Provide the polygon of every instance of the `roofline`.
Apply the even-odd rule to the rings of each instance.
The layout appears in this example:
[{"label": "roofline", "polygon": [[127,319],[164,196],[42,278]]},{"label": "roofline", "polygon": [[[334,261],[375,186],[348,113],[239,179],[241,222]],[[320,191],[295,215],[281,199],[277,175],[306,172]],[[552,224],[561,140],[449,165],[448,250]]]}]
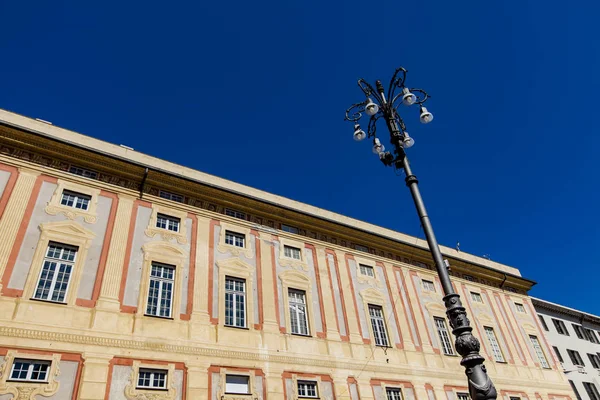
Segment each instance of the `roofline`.
[{"label": "roofline", "polygon": [[[352,218],[241,184],[167,161],[133,150],[28,117],[5,110],[0,108],[0,124],[41,136],[95,153],[103,155],[155,171],[236,194],[248,198],[331,222],[420,249],[430,251],[427,242],[422,239]],[[490,270],[523,280],[535,286],[536,282],[522,277],[518,269],[477,256],[440,245],[443,254],[447,257],[476,265],[482,268]]]},{"label": "roofline", "polygon": [[596,323],[600,324],[600,316],[598,316],[565,306],[545,300],[530,296],[534,307],[537,306],[554,311],[560,312],[569,315],[574,316],[580,319],[587,317],[590,320]]}]

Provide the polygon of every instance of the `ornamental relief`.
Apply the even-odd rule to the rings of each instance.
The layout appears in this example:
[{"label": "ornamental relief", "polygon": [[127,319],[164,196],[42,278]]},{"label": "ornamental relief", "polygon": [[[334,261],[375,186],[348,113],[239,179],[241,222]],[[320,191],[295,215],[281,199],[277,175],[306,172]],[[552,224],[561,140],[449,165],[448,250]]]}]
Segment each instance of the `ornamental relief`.
[{"label": "ornamental relief", "polygon": [[[229,253],[237,257],[242,255],[249,259],[254,258],[253,248],[251,242],[255,238],[251,234],[251,230],[247,228],[231,224],[221,221],[217,250],[221,253]],[[243,235],[244,235],[244,248],[226,243],[226,232],[228,231]]]},{"label": "ornamental relief", "polygon": [[[92,224],[97,222],[97,207],[100,190],[91,188],[74,183],[65,181],[59,179],[57,182],[57,186],[50,200],[45,207],[45,212],[50,215],[64,214],[69,219],[74,220],[79,217],[83,218],[85,222]],[[87,210],[80,209],[73,207],[61,204],[62,196],[64,190],[80,193],[90,196],[90,199]]]},{"label": "ornamental relief", "polygon": [[0,367],[0,395],[7,394],[13,394],[13,400],[36,400],[36,396],[48,397],[57,393],[59,388],[60,383],[56,379],[60,374],[60,370],[59,366],[61,355],[55,354],[50,356],[44,355],[36,355],[35,360],[41,359],[51,361],[51,365],[48,371],[48,378],[47,382],[34,383],[30,382],[20,382],[8,381],[11,368],[15,358],[31,358],[31,356],[12,350],[8,351],[3,363]]},{"label": "ornamental relief", "polygon": [[[149,223],[144,232],[146,236],[153,238],[157,236],[163,240],[168,242],[175,240],[180,244],[188,244],[187,235],[187,227],[186,225],[187,213],[175,210],[154,204],[152,206],[152,212]],[[179,229],[177,232],[162,228],[157,227],[158,213],[169,216],[179,218]]]}]

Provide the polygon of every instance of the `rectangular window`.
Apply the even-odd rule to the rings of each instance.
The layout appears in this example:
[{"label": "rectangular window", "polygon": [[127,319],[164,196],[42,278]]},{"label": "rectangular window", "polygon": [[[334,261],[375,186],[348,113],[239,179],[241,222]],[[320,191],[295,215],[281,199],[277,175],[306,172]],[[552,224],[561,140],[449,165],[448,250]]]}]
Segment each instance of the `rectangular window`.
[{"label": "rectangular window", "polygon": [[569,383],[576,396],[577,400],[582,400],[576,387],[573,381],[571,380],[569,380]]},{"label": "rectangular window", "polygon": [[597,337],[594,331],[591,330],[586,328],[583,328],[587,339],[588,340],[593,343],[594,343],[598,344],[599,342]]},{"label": "rectangular window", "polygon": [[530,339],[535,352],[537,356],[541,366],[544,368],[550,368],[550,367],[544,354],[537,336],[531,335],[530,334]]},{"label": "rectangular window", "polygon": [[579,353],[578,352],[573,350],[567,349],[567,352],[572,362],[575,366],[584,366],[584,363]]},{"label": "rectangular window", "polygon": [[163,214],[158,214],[157,217],[156,227],[163,229],[166,229],[175,232],[179,232],[180,223],[180,219],[175,217],[168,216]]},{"label": "rectangular window", "polygon": [[433,282],[431,281],[426,280],[422,280],[423,288],[428,291],[435,292],[435,286]]},{"label": "rectangular window", "polygon": [[361,245],[355,244],[354,247],[357,250],[363,252],[367,252],[368,254],[369,250],[368,247]]},{"label": "rectangular window", "polygon": [[147,369],[140,369],[138,375],[138,379],[137,388],[146,389],[167,389],[167,371],[163,370]]},{"label": "rectangular window", "polygon": [[245,235],[238,233],[230,231],[226,231],[225,236],[225,242],[226,244],[238,247],[244,248],[245,246]]},{"label": "rectangular window", "polygon": [[521,398],[517,396],[510,396],[509,399],[512,400],[521,400]]},{"label": "rectangular window", "polygon": [[97,179],[98,173],[94,171],[72,165],[71,165],[69,169],[70,173],[74,174],[88,178],[95,179]]},{"label": "rectangular window", "polygon": [[454,355],[454,351],[451,342],[445,319],[443,318],[435,317],[434,320],[444,355]]},{"label": "rectangular window", "polygon": [[33,297],[35,299],[62,303],[65,302],[66,295],[78,248],[58,243],[50,242],[44,260],[37,287]]},{"label": "rectangular window", "polygon": [[61,201],[61,205],[83,210],[88,210],[90,201],[91,201],[91,196],[67,190],[63,190],[62,195]]},{"label": "rectangular window", "polygon": [[293,289],[289,289],[288,291],[289,307],[291,328],[292,334],[305,335],[309,335],[306,307],[306,299],[305,292],[303,291]]},{"label": "rectangular window", "polygon": [[600,357],[596,354],[590,354],[588,353],[587,355],[592,365],[595,369],[600,369]]},{"label": "rectangular window", "polygon": [[244,220],[246,219],[246,214],[240,211],[232,209],[226,208],[225,210],[225,214],[232,217]]},{"label": "rectangular window", "polygon": [[552,318],[552,321],[558,333],[562,335],[570,336],[565,325],[563,321]]},{"label": "rectangular window", "polygon": [[398,388],[386,388],[386,392],[387,400],[402,400],[402,394],[400,389]]},{"label": "rectangular window", "polygon": [[51,364],[49,361],[22,359],[15,359],[13,363],[10,375],[10,381],[19,381],[42,382],[47,382],[48,371]]},{"label": "rectangular window", "polygon": [[467,280],[472,282],[476,280],[475,279],[474,276],[466,274],[463,274],[463,278]]},{"label": "rectangular window", "polygon": [[298,381],[298,397],[311,398],[317,398],[318,396],[317,387],[317,383],[313,381]]},{"label": "rectangular window", "polygon": [[493,328],[489,327],[484,327],[485,331],[487,337],[491,347],[495,361],[500,362],[505,362],[504,358],[496,337]]},{"label": "rectangular window", "polygon": [[471,297],[474,302],[483,303],[483,300],[481,295],[480,294],[480,293],[475,292],[471,292]]},{"label": "rectangular window", "polygon": [[545,331],[549,331],[548,327],[545,320],[542,315],[538,315],[540,322]]},{"label": "rectangular window", "polygon": [[572,324],[572,326],[576,334],[579,339],[584,339],[583,329],[582,326],[574,324]]},{"label": "rectangular window", "polygon": [[587,382],[583,382],[584,387],[587,393],[590,398],[590,400],[600,400],[600,395],[597,388],[596,387],[593,383]]},{"label": "rectangular window", "polygon": [[226,375],[226,379],[225,394],[250,394],[249,380],[249,376],[243,375]]},{"label": "rectangular window", "polygon": [[285,231],[286,232],[294,234],[298,234],[299,232],[298,228],[296,227],[291,226],[283,224],[281,224],[281,230]]},{"label": "rectangular window", "polygon": [[369,305],[368,308],[376,346],[389,347],[388,337],[387,336],[384,318],[382,308],[381,306]]},{"label": "rectangular window", "polygon": [[297,260],[301,260],[301,252],[299,248],[294,247],[285,245],[284,248],[284,253],[285,257],[292,258]]},{"label": "rectangular window", "polygon": [[518,303],[514,303],[516,308],[517,312],[524,313],[526,313],[526,311],[523,305],[524,304]]},{"label": "rectangular window", "polygon": [[561,354],[560,353],[557,347],[555,346],[553,346],[553,349],[559,361],[559,362],[563,363],[564,361]]},{"label": "rectangular window", "polygon": [[467,393],[457,393],[457,399],[460,400],[469,400],[470,398],[469,394]]},{"label": "rectangular window", "polygon": [[246,328],[246,284],[245,280],[230,277],[226,277],[225,284],[225,325],[228,326]]},{"label": "rectangular window", "polygon": [[171,317],[172,302],[173,296],[174,279],[175,267],[157,263],[152,263],[151,267],[146,314],[149,315],[163,317]]},{"label": "rectangular window", "polygon": [[181,195],[176,194],[169,192],[161,190],[159,192],[159,197],[169,200],[182,203],[184,202],[184,197]]},{"label": "rectangular window", "polygon": [[375,276],[374,271],[374,267],[361,264],[359,265],[361,274],[366,276],[373,277]]}]

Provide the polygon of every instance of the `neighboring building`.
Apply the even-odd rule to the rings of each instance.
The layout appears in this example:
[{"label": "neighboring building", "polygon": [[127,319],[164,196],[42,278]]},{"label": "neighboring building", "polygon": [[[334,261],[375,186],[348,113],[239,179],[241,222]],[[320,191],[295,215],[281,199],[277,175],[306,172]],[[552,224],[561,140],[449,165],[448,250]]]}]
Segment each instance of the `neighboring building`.
[{"label": "neighboring building", "polygon": [[[446,319],[439,279],[433,271],[427,245],[423,240],[221,179],[0,109],[0,398],[113,400],[134,399],[273,399],[319,398],[325,400],[467,400],[466,378]],[[445,247],[441,249],[450,263],[453,282],[464,301],[489,372],[503,400],[572,400],[572,392],[547,343],[527,293],[535,282],[522,277],[517,269]],[[171,141],[176,132],[166,132]]]},{"label": "neighboring building", "polygon": [[600,400],[600,317],[532,297],[532,301],[549,342],[578,399]]}]

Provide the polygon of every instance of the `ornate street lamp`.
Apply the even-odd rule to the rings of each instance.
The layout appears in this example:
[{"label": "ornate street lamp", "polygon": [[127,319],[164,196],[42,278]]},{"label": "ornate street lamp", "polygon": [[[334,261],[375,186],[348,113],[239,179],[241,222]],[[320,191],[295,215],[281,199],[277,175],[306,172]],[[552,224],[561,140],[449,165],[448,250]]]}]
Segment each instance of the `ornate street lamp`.
[{"label": "ornate street lamp", "polygon": [[[497,392],[483,364],[484,358],[479,354],[480,342],[472,335],[472,328],[459,296],[454,290],[428,215],[418,187],[418,181],[411,169],[404,149],[412,147],[416,141],[409,135],[399,112],[399,107],[418,105],[420,109],[420,122],[426,124],[433,120],[433,116],[423,105],[429,97],[427,93],[420,89],[410,89],[405,86],[407,70],[401,67],[394,72],[386,93],[381,81],[377,80],[374,88],[363,79],[358,79],[358,85],[366,97],[364,101],[352,105],[346,112],[345,119],[354,124],[354,140],[361,141],[367,137],[373,139],[373,152],[378,155],[383,164],[404,170],[406,184],[410,190],[443,288],[446,313],[456,338],[455,345],[457,352],[463,357],[460,364],[465,367],[471,400],[497,399]],[[376,134],[377,121],[384,120],[388,129],[393,152],[387,151]],[[368,117],[367,133],[363,132],[359,122],[364,112]]]}]

